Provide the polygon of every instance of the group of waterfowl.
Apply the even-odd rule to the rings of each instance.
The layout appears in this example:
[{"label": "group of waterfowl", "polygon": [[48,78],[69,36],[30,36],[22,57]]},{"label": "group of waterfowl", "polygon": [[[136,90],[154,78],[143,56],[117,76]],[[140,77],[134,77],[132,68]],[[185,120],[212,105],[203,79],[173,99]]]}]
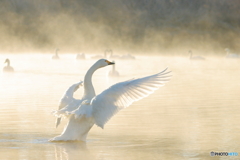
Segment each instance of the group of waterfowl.
[{"label": "group of waterfowl", "polygon": [[[14,72],[14,70],[12,66],[10,66],[10,60],[8,59],[6,59],[4,63],[8,64],[5,66],[4,65],[3,72]],[[118,77],[119,76],[119,72],[115,69],[115,62],[112,66],[112,70],[108,72],[108,76],[113,77]]]},{"label": "group of waterfowl", "polygon": [[[93,59],[97,59],[106,58],[117,60],[115,59],[130,60],[134,60],[135,58],[136,57],[130,54],[118,55],[113,54],[113,51],[110,49],[106,49],[104,53],[102,54],[94,55],[89,58]],[[86,57],[85,53],[80,53],[82,54],[77,54],[76,57],[76,59],[82,60],[86,59]],[[60,56],[58,54],[59,49],[57,49],[56,48],[55,53],[52,57],[52,59],[60,59]]]},{"label": "group of waterfowl", "polygon": [[[110,65],[116,64],[105,59],[100,59],[94,64],[90,68],[85,75],[84,80],[72,85],[66,92],[60,102],[58,110],[54,111],[55,116],[57,116],[56,127],[60,124],[61,117],[67,117],[68,122],[62,133],[59,135],[49,140],[52,141],[86,141],[88,133],[94,124],[104,129],[105,124],[117,113],[121,110],[128,107],[135,101],[137,101],[149,95],[169,81],[170,76],[169,74],[170,72],[166,69],[159,73],[145,77],[137,79],[130,80],[118,83],[112,86],[105,90],[100,94],[96,95],[92,82],[92,76],[95,71],[100,68]],[[77,99],[73,98],[73,94],[82,84],[84,89],[84,93],[82,99]],[[205,60],[205,58],[200,56],[193,56],[190,50],[190,60]]]},{"label": "group of waterfowl", "polygon": [[[89,57],[92,59],[97,59],[108,58],[113,60],[117,59],[118,61],[119,59],[126,60],[134,60],[135,58],[136,57],[129,54],[121,55],[114,55],[112,50],[110,49],[106,49],[104,53],[102,54],[96,55]],[[117,71],[116,70],[115,66],[114,64],[111,71],[109,71],[108,76],[113,77],[117,77],[119,76],[119,72]],[[81,53],[76,55],[76,59],[81,60],[87,59],[86,58],[86,57],[84,53]],[[59,49],[57,49],[56,48],[55,53],[51,58],[55,60],[60,59],[60,58],[58,54]]]},{"label": "group of waterfowl", "polygon": [[[135,59],[135,57],[129,54],[121,55],[114,55],[112,50],[110,49],[106,49],[103,55],[97,55],[91,56],[91,59],[97,59],[108,58],[113,60],[126,59],[131,60]],[[240,55],[235,53],[232,53],[229,48],[225,48],[226,54],[225,58],[232,59],[240,59]],[[12,66],[10,66],[10,60],[8,59],[6,59],[4,63],[8,64],[3,68],[3,72],[14,72],[14,70]],[[204,57],[196,55],[193,55],[192,51],[190,49],[189,51],[189,59],[192,60],[197,60],[203,61],[201,60],[206,60]],[[112,70],[107,74],[110,76],[119,76],[118,70],[117,72],[114,64],[112,68]],[[80,54],[78,54],[76,55],[76,59],[82,59],[82,60],[86,59],[86,57],[84,53]],[[59,55],[58,54],[59,49],[56,49],[55,53],[52,57],[52,59],[60,59]],[[109,56],[107,55],[110,54]]]},{"label": "group of waterfowl", "polygon": [[[225,48],[226,54],[225,58],[232,59],[236,59],[240,58],[240,55],[235,53],[233,53],[229,50],[231,49]],[[192,52],[193,51],[189,50],[189,55],[190,55],[189,59],[192,60],[206,60],[204,57],[200,56],[196,55],[198,56],[193,56]]]}]

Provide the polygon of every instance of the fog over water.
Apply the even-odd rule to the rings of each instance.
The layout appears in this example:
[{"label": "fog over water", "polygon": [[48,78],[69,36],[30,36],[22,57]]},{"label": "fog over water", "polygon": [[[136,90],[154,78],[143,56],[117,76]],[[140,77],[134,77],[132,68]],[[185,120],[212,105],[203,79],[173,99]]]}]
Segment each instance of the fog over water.
[{"label": "fog over water", "polygon": [[[104,129],[94,126],[90,131],[86,143],[75,142],[65,143],[49,143],[49,139],[61,133],[67,120],[63,121],[59,128],[55,129],[55,118],[50,111],[57,109],[59,100],[67,88],[84,77],[86,71],[96,60],[90,59],[91,55],[87,55],[87,60],[75,60],[75,54],[62,54],[60,60],[51,60],[51,54],[1,54],[0,58],[3,62],[5,57],[10,57],[15,73],[0,73],[0,95],[1,99],[0,126],[0,139],[1,143],[0,152],[0,159],[81,159],[120,159],[124,157],[129,160],[142,158],[147,159],[210,159],[210,151],[239,152],[239,111],[239,95],[240,89],[239,60],[211,57],[204,61],[192,61],[188,57],[174,56],[137,56],[135,60],[116,60],[116,70],[120,73],[119,77],[108,77],[107,73],[111,70],[111,66],[99,69],[93,76],[93,83],[97,94],[113,84],[122,81],[154,74],[169,66],[173,76],[168,83],[153,94],[135,103],[119,113],[108,122]],[[75,98],[81,98],[82,88],[74,94]]]},{"label": "fog over water", "polygon": [[[173,159],[222,159],[226,158],[239,159],[239,156],[227,157],[211,157],[210,152],[240,152],[239,102],[240,88],[240,48],[239,44],[240,3],[236,0],[138,0],[99,0],[51,0],[47,1],[33,0],[2,0],[0,4],[0,57],[1,71],[7,65],[6,58],[10,60],[14,72],[0,72],[0,159],[9,160],[15,159],[24,160],[40,159],[71,160],[85,159],[94,160],[105,160]],[[48,140],[60,134],[67,123],[67,119],[63,120],[61,125],[56,129],[55,124],[56,118],[50,113],[58,108],[59,101],[67,88],[83,79],[90,66],[98,60],[92,56],[103,57],[106,50],[106,59],[116,62],[115,68],[119,75],[115,77],[107,76],[113,66],[108,66],[100,69],[95,72],[92,80],[97,94],[116,83],[134,78],[138,78],[158,73],[168,67],[172,72],[171,80],[158,90],[149,96],[134,103],[129,107],[121,111],[110,120],[103,129],[95,126],[90,130],[86,143],[82,142],[53,143]],[[83,93],[83,87],[74,93],[74,97],[80,99]],[[76,59],[77,53],[85,53],[85,59]],[[58,47],[58,59],[51,59]]]},{"label": "fog over water", "polygon": [[100,0],[102,1],[90,0],[86,1],[80,0],[54,0],[44,1],[36,0],[32,1],[28,0],[4,0],[0,2],[1,11],[0,26],[0,47],[2,51],[15,53],[24,52],[52,52],[54,48],[61,48],[64,53],[74,52],[101,51],[105,48],[113,48],[113,49],[127,52],[132,51],[140,53],[158,53],[165,50],[175,52],[191,49],[196,49],[201,50],[204,54],[213,51],[217,54],[224,54],[223,49],[228,47],[235,51],[239,51],[239,26],[240,2],[237,0],[174,0],[127,0],[118,0],[114,1],[108,0]]}]

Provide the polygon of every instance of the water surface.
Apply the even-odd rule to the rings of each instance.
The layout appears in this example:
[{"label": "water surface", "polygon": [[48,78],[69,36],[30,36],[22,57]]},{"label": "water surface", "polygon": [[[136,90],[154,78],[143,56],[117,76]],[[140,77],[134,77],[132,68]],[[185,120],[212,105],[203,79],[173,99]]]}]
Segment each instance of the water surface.
[{"label": "water surface", "polygon": [[[120,77],[114,78],[109,78],[106,73],[111,70],[111,66],[100,69],[94,73],[93,81],[97,94],[117,82],[154,74],[168,67],[173,71],[171,81],[150,96],[135,103],[119,113],[109,121],[104,130],[94,126],[89,133],[87,142],[55,143],[48,142],[49,139],[61,133],[64,127],[66,120],[55,130],[55,118],[51,114],[52,110],[57,109],[59,100],[67,88],[83,78],[87,69],[96,61],[91,59],[83,60],[75,60],[75,54],[62,54],[60,60],[51,60],[51,55],[45,54],[1,54],[0,59],[3,63],[5,59],[9,57],[16,72],[12,73],[0,73],[0,105],[1,109],[0,116],[0,159],[18,159],[22,160],[43,159],[69,160],[73,159],[106,159],[113,160],[155,159],[216,159],[220,157],[210,157],[210,151],[229,152],[240,152],[239,120],[240,104],[239,98],[240,92],[240,60],[229,60],[222,58],[208,57],[206,61],[191,61],[185,57],[164,57],[160,56],[150,57],[138,56],[136,60],[115,60]],[[76,98],[81,98],[82,88],[74,94]],[[239,156],[231,158],[240,160]]]}]

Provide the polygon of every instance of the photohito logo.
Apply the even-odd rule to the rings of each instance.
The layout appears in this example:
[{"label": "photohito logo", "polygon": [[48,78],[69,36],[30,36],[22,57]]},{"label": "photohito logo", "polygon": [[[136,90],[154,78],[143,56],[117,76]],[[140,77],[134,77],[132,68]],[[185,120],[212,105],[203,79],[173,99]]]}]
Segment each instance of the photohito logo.
[{"label": "photohito logo", "polygon": [[214,151],[210,152],[210,156],[238,156],[238,152],[212,152]]}]

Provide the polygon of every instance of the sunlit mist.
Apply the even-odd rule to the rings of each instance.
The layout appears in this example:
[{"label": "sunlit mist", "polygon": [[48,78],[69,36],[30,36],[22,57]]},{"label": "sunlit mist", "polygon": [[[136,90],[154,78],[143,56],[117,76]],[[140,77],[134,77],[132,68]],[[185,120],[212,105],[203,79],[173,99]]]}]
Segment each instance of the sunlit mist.
[{"label": "sunlit mist", "polygon": [[238,35],[239,31],[239,12],[240,3],[235,0],[228,0],[214,1],[204,0],[200,1],[194,0],[188,1],[180,0],[152,0],[148,1],[140,0],[119,0],[115,1],[107,0],[98,1],[92,0],[85,1],[79,0],[65,1],[67,0],[58,0],[42,1],[38,0],[32,1],[26,0],[22,1],[18,0],[12,0],[10,1],[1,1],[0,36],[0,47],[2,51],[15,53],[24,52],[53,52],[54,48],[60,47],[64,53],[103,50],[103,48],[112,48],[127,52],[129,51],[148,52],[148,54],[165,50],[171,51],[195,48],[204,52],[211,50],[221,52],[224,48],[228,47],[234,50],[240,49],[238,44],[240,40]]},{"label": "sunlit mist", "polygon": [[[104,0],[99,1],[93,0],[84,1],[80,0],[51,0],[47,1],[33,0],[10,0],[0,2],[0,104],[1,108],[0,117],[0,159],[23,159],[30,160],[35,159],[64,160],[87,159],[91,160],[100,159],[128,160],[151,159],[212,159],[210,152],[240,152],[239,102],[240,88],[240,45],[239,27],[240,3],[236,0],[198,0]],[[49,139],[61,134],[68,121],[66,117],[56,129],[55,124],[56,118],[52,113],[58,109],[60,99],[70,86],[84,79],[86,72],[101,57],[116,64],[100,68],[93,73],[92,81],[97,95],[116,83],[152,75],[158,73],[166,68],[170,71],[172,76],[166,84],[147,97],[135,102],[112,117],[103,129],[94,125],[89,132],[86,142],[50,142]],[[74,94],[74,98],[81,99],[84,87],[80,87]],[[230,158],[228,157],[214,157],[218,158]]]}]

